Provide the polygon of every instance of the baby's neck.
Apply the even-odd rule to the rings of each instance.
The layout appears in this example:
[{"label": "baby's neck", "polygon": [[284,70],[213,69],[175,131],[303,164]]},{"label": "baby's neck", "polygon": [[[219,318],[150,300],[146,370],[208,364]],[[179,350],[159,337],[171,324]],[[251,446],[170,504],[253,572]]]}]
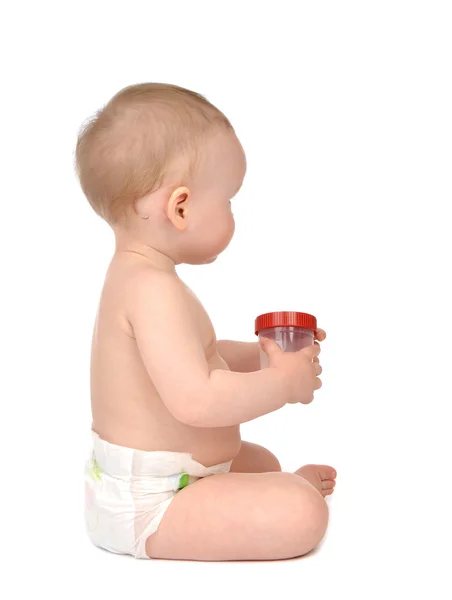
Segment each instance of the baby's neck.
[{"label": "baby's neck", "polygon": [[171,272],[175,272],[175,262],[168,256],[156,249],[139,242],[126,241],[116,238],[116,254],[131,253],[141,256],[154,266],[165,271]]}]

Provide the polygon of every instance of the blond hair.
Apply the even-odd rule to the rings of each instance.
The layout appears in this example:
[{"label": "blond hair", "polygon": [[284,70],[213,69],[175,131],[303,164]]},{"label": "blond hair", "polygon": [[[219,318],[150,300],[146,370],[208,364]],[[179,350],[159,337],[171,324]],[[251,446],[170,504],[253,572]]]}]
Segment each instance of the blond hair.
[{"label": "blond hair", "polygon": [[81,127],[76,146],[76,169],[82,189],[95,212],[112,224],[142,197],[159,188],[168,169],[178,161],[186,160],[184,167],[188,176],[192,176],[200,147],[207,134],[219,125],[232,130],[231,125],[225,115],[198,93],[173,85],[153,83],[144,83],[124,88]]}]

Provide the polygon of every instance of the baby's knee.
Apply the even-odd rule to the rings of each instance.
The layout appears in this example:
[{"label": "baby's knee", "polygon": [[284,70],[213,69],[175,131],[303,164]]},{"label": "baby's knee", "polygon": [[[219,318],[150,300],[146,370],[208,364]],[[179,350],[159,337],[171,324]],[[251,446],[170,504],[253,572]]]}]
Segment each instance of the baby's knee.
[{"label": "baby's knee", "polygon": [[299,532],[300,543],[303,554],[311,550],[318,545],[325,535],[329,518],[329,514],[328,507],[322,495],[314,488],[314,487],[304,484],[300,489],[301,502],[298,514],[298,526],[295,530]]},{"label": "baby's knee", "polygon": [[275,455],[267,449],[257,444],[243,441],[241,445],[241,449],[238,455],[233,461],[231,469],[232,472],[264,473],[271,472],[281,472],[281,466]]},{"label": "baby's knee", "polygon": [[265,472],[278,472],[282,471],[280,463],[278,459],[271,451],[266,448],[259,446],[259,449],[261,453],[262,461],[265,466]]},{"label": "baby's knee", "polygon": [[287,511],[287,521],[291,550],[294,556],[300,556],[310,551],[318,545],[325,535],[329,518],[328,507],[322,495],[312,486],[302,481],[291,481],[291,493],[290,510]]}]

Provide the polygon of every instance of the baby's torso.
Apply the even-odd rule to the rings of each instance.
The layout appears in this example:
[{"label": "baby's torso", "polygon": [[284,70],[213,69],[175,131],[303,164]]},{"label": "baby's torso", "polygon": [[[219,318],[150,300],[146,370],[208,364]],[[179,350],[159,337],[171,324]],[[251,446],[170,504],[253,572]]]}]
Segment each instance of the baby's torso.
[{"label": "baby's torso", "polygon": [[[93,420],[92,428],[102,438],[111,443],[147,451],[159,450],[192,453],[194,459],[206,466],[225,462],[235,457],[240,449],[240,434],[238,426],[223,428],[198,428],[187,426],[174,419],[161,400],[142,362],[131,326],[127,319],[125,296],[128,282],[127,263],[113,263],[108,273],[100,302],[92,343],[91,372],[91,400]],[[215,334],[209,318],[199,301],[188,288],[182,287],[185,298],[202,340],[210,370],[229,368],[218,352]],[[177,364],[174,370],[177,377]]]}]

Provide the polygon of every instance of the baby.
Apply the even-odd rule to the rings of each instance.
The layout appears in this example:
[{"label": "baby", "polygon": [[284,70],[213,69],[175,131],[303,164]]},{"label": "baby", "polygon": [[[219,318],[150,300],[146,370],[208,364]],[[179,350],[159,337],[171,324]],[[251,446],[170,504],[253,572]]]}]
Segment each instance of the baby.
[{"label": "baby", "polygon": [[[92,543],[115,553],[130,554],[138,558],[210,560],[282,559],[302,555],[316,546],[325,534],[329,514],[324,497],[334,491],[336,472],[331,466],[305,465],[294,474],[283,472],[276,457],[263,447],[240,440],[240,424],[279,409],[287,403],[309,403],[320,386],[319,342],[296,353],[285,353],[271,339],[260,342],[269,359],[269,367],[259,371],[258,343],[217,342],[211,321],[194,293],[178,278],[175,265],[211,263],[229,245],[235,229],[231,201],[242,185],[246,169],[245,154],[228,119],[201,95],[175,86],[160,84],[140,84],[123,89],[81,129],[76,150],[76,165],[82,188],[93,209],[113,227],[117,246],[105,279],[93,336],[91,372],[92,430],[92,454],[85,468],[87,529]],[[323,341],[326,332],[317,329],[316,340]]]}]

